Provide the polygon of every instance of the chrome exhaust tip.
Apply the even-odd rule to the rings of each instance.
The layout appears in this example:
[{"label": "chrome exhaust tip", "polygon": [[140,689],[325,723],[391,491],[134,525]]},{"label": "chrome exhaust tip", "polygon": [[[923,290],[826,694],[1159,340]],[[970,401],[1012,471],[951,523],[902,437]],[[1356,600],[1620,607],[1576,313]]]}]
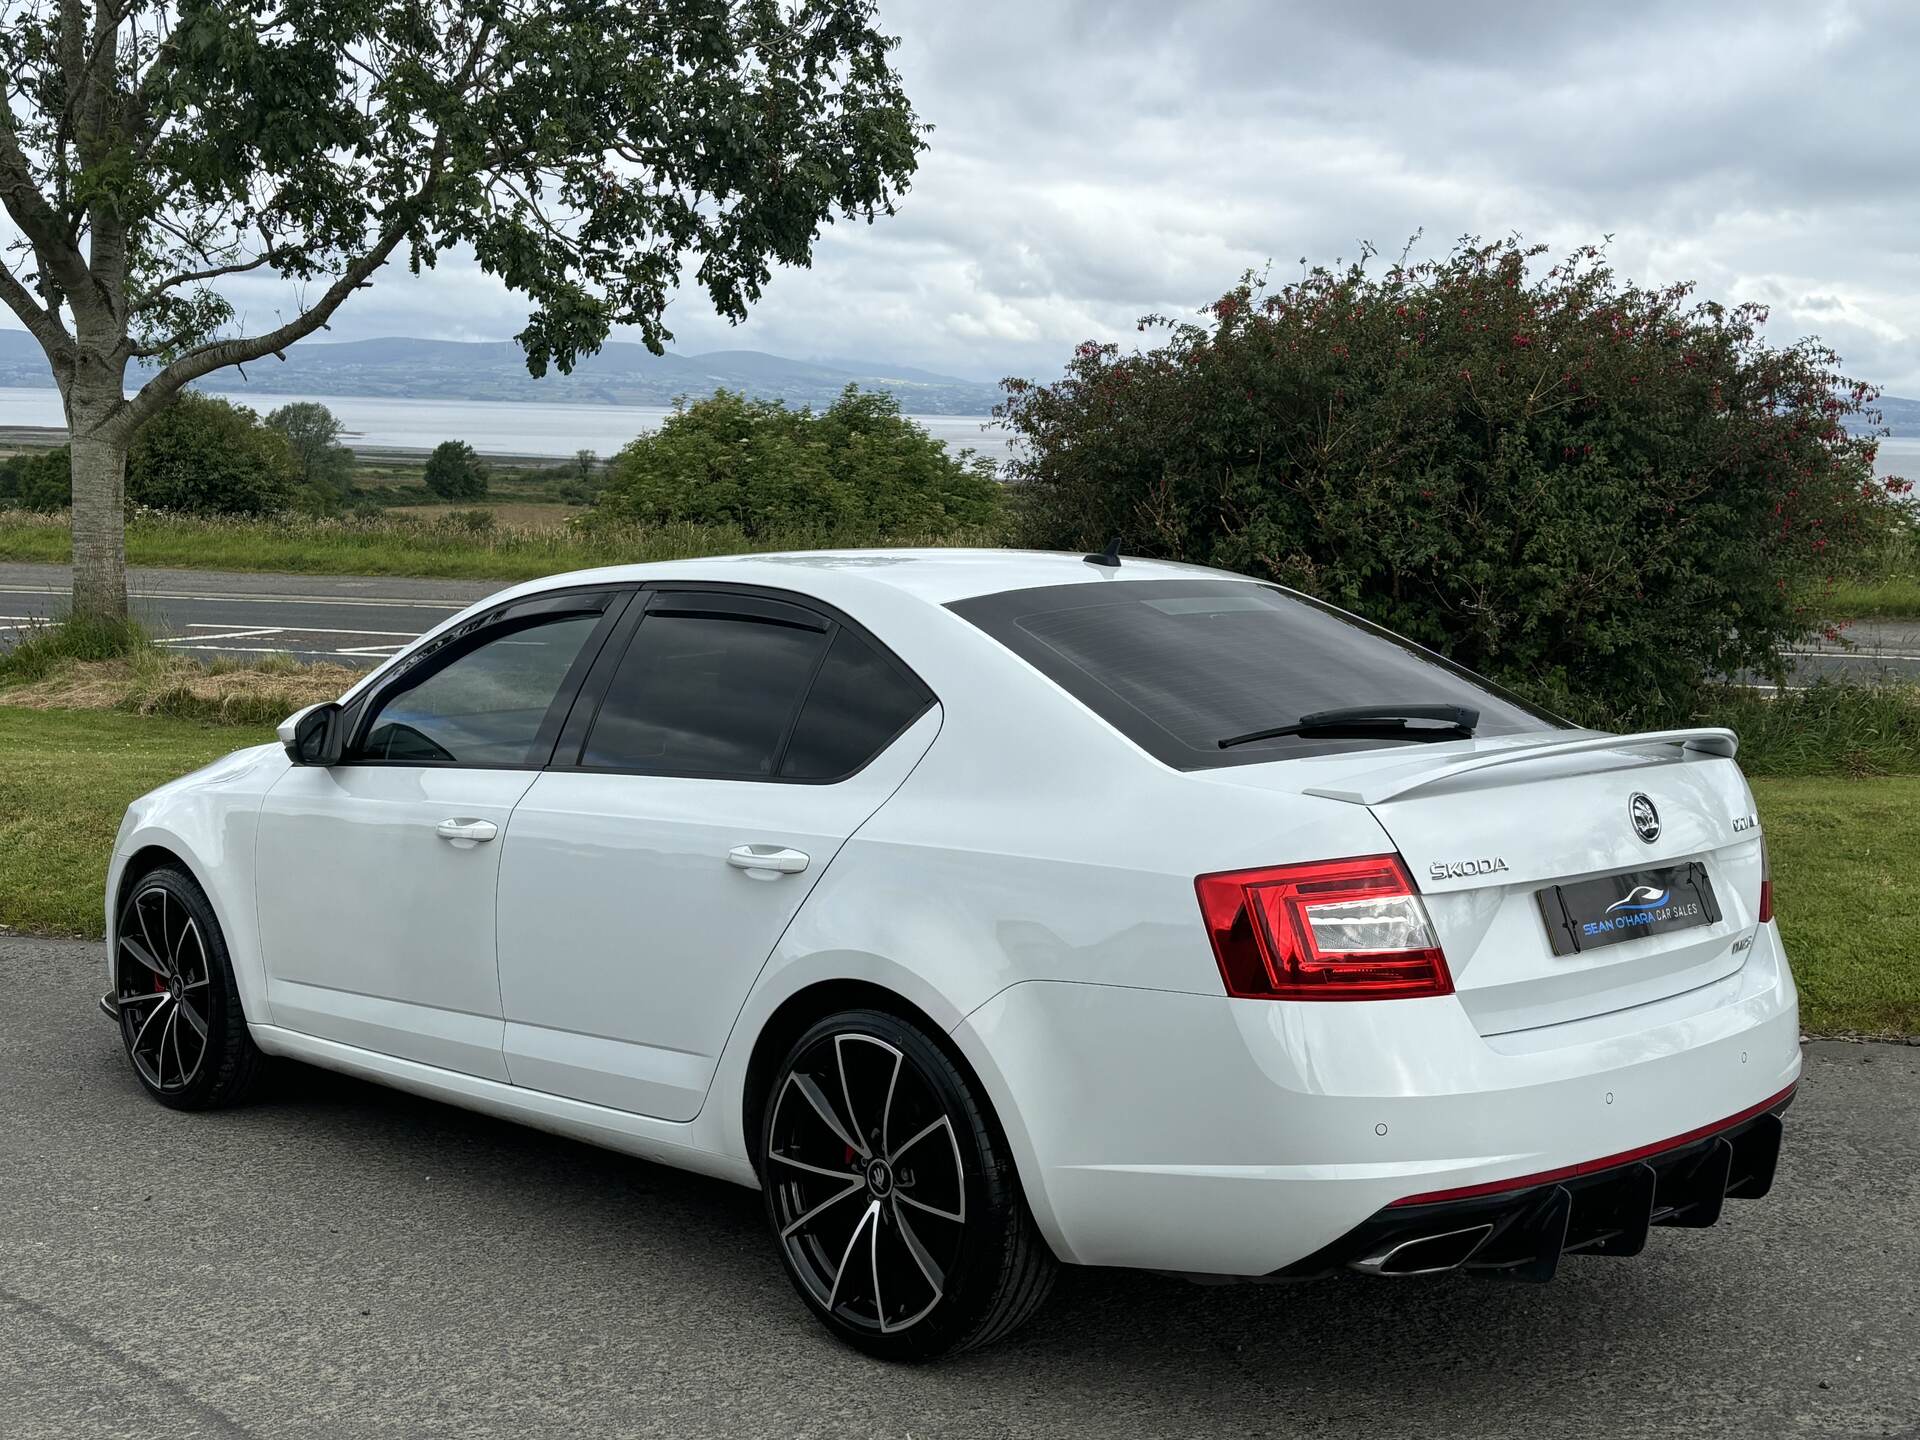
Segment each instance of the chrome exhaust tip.
[{"label": "chrome exhaust tip", "polygon": [[1470,1259],[1492,1233],[1494,1225],[1490,1222],[1399,1240],[1376,1252],[1350,1263],[1350,1268],[1366,1274],[1398,1276],[1434,1274],[1456,1269]]}]

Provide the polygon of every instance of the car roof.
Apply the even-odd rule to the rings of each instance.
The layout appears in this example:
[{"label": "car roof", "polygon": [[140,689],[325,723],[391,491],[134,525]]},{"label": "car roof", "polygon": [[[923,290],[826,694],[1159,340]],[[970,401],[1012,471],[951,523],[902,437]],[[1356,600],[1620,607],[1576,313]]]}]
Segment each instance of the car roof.
[{"label": "car roof", "polygon": [[799,591],[826,601],[876,599],[875,589],[885,589],[935,605],[1006,591],[1067,584],[1096,584],[1209,575],[1221,578],[1246,579],[1225,572],[1185,563],[1126,558],[1116,568],[1090,564],[1078,553],[983,549],[932,548],[814,551],[714,557],[610,567],[547,577],[506,593],[529,594],[564,585],[675,580],[728,583]]}]

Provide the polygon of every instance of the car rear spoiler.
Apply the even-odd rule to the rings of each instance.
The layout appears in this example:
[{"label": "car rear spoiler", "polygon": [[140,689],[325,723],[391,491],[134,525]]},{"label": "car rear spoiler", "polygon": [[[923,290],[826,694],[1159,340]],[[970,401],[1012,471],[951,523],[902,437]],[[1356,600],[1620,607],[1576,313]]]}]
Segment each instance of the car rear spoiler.
[{"label": "car rear spoiler", "polygon": [[1732,758],[1738,749],[1738,735],[1726,728],[1685,728],[1620,735],[1593,734],[1581,739],[1518,746],[1475,754],[1437,764],[1402,766],[1368,776],[1353,788],[1314,787],[1304,790],[1309,795],[1371,806],[1432,785],[1491,768],[1593,752],[1675,746],[1685,755]]}]

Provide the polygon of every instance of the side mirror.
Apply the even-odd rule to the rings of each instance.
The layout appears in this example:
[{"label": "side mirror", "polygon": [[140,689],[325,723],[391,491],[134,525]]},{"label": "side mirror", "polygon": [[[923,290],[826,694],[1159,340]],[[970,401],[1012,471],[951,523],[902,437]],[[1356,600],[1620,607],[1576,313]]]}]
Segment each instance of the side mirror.
[{"label": "side mirror", "polygon": [[322,702],[295,713],[277,727],[277,735],[294,765],[328,767],[340,763],[345,741],[344,727],[341,723],[342,708],[337,702]]}]

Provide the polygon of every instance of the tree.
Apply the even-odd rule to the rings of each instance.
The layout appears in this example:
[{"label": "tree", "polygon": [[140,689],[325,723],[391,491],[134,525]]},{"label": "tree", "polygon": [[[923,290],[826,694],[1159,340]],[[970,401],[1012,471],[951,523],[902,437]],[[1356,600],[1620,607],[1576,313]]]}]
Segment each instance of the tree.
[{"label": "tree", "polygon": [[429,492],[442,499],[462,500],[482,498],[488,489],[487,467],[469,443],[449,439],[437,445],[431,453],[425,467],[424,482]]},{"label": "tree", "polygon": [[1683,715],[1703,679],[1751,670],[1781,674],[1785,648],[1823,625],[1814,597],[1847,557],[1884,532],[1907,482],[1874,480],[1874,436],[1846,427],[1855,416],[1874,423],[1872,388],[1843,378],[1834,353],[1812,340],[1777,349],[1760,338],[1763,310],[1696,302],[1685,284],[1651,291],[1618,279],[1593,247],[1550,265],[1535,247],[1465,243],[1431,264],[1317,269],[1274,291],[1249,278],[1211,306],[1208,326],[1146,318],[1163,342],[1138,353],[1085,343],[1055,385],[1010,382],[1001,413],[1021,442],[1011,469],[1023,544],[1090,549],[1117,535],[1135,552],[1218,565],[1292,584],[1410,635],[1471,666],[1545,695],[1597,700],[1618,717]]},{"label": "tree", "polygon": [[297,459],[285,434],[261,423],[253,410],[191,391],[179,392],[141,427],[130,452],[127,476],[128,499],[137,504],[164,511],[257,516],[283,509],[290,503],[300,473]]},{"label": "tree", "polygon": [[351,490],[353,452],[339,443],[345,427],[323,403],[302,401],[282,406],[269,413],[266,423],[286,436],[300,474],[300,482],[324,509],[335,509]]},{"label": "tree", "polygon": [[[187,383],[221,368],[266,359],[315,331],[398,255],[416,270],[457,246],[531,304],[519,338],[534,376],[595,351],[614,324],[633,325],[656,352],[670,337],[662,313],[687,261],[718,311],[738,321],[779,264],[806,265],[821,222],[890,212],[925,147],[868,0],[670,0],[632,5],[583,0],[419,6],[348,0],[280,7],[258,0],[0,0],[0,54],[9,72],[9,106],[0,107],[0,197],[18,235],[0,269],[0,296],[41,344],[62,394],[72,443],[75,614],[120,615],[126,610],[122,492],[127,453],[138,429]],[[252,271],[281,277],[298,301],[273,327],[247,333],[216,283]],[[134,361],[152,370],[131,398],[122,389]]]},{"label": "tree", "polygon": [[816,529],[864,537],[950,534],[957,529],[988,524],[997,514],[1000,490],[991,461],[964,450],[958,457],[900,413],[894,397],[849,387],[834,405],[820,414],[722,390],[696,404],[678,406],[660,430],[632,441],[610,463],[594,519],[600,525],[686,523],[735,526],[752,538],[777,530]]}]

